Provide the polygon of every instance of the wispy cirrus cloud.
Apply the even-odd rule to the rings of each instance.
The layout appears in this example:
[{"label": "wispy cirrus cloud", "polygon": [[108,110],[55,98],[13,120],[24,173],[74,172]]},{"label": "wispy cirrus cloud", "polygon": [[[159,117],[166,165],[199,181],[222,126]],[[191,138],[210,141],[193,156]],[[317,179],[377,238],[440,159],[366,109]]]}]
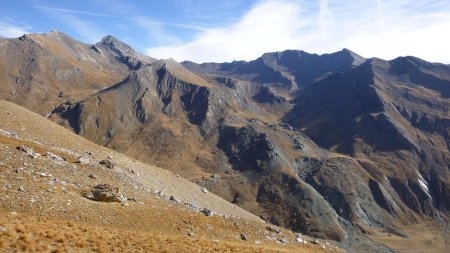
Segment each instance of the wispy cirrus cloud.
[{"label": "wispy cirrus cloud", "polygon": [[299,0],[263,0],[255,3],[238,21],[233,24],[201,31],[190,41],[161,46],[150,47],[145,51],[153,57],[164,58],[172,57],[178,60],[191,60],[199,62],[212,61],[251,60],[268,51],[277,51],[287,49],[301,49],[312,52],[325,53],[336,51],[345,47],[355,51],[367,57],[379,57],[389,59],[404,55],[414,55],[432,61],[450,62],[450,55],[441,53],[448,51],[448,46],[450,42],[450,17],[450,2],[445,0],[424,0],[420,1],[404,0],[381,0],[349,2],[342,0],[321,0],[316,2]]},{"label": "wispy cirrus cloud", "polygon": [[[95,21],[102,19],[110,19],[110,22],[118,23],[117,27],[126,27],[135,31],[139,31],[140,36],[145,38],[153,43],[162,44],[166,44],[181,43],[181,38],[166,31],[169,29],[181,29],[198,32],[209,29],[198,25],[170,22],[162,22],[154,20],[146,16],[139,15],[139,11],[134,11],[135,15],[128,15],[128,16],[89,11],[77,10],[72,9],[48,6],[36,6],[34,7],[57,18],[73,29],[86,40],[91,43],[99,41],[102,38],[100,37],[112,32],[110,29],[103,30]],[[121,1],[116,1],[115,5],[121,5]],[[129,37],[130,42],[137,39],[135,38]],[[114,6],[110,6],[111,10]],[[129,6],[130,8],[134,6]]]},{"label": "wispy cirrus cloud", "polygon": [[49,15],[65,23],[69,27],[81,36],[82,36],[85,41],[89,43],[94,43],[99,41],[106,33],[95,24],[79,17],[73,13],[67,12],[60,12],[51,10],[46,12]]},{"label": "wispy cirrus cloud", "polygon": [[84,11],[61,8],[46,6],[35,6],[40,9],[63,13],[85,15],[97,17],[112,18],[116,18],[148,25],[153,25],[173,27],[200,31],[204,31],[208,29],[208,28],[202,26],[191,24],[164,22],[156,21],[148,17],[138,15],[134,16],[126,16],[107,14],[103,13],[93,12]]}]

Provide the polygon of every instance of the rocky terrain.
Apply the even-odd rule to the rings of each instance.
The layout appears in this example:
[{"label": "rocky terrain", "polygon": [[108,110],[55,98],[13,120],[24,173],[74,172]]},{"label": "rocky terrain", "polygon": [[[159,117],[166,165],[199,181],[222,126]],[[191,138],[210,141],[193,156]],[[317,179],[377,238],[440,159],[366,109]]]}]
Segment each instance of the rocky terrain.
[{"label": "rocky terrain", "polygon": [[0,199],[0,252],[159,252],[190,251],[195,248],[198,252],[220,251],[233,252],[339,252],[340,250],[327,241],[319,240],[270,225],[257,217],[171,172],[133,160],[121,154],[94,144],[80,137],[34,113],[8,102],[0,101],[0,185],[2,192]]},{"label": "rocky terrain", "polygon": [[[293,50],[266,54],[251,62],[211,63],[198,64],[190,62],[178,63],[172,60],[157,60],[140,54],[110,35],[94,46],[78,42],[57,31],[42,35],[26,35],[18,39],[0,40],[1,97],[30,109],[98,144],[110,148],[142,162],[167,169],[221,197],[232,206],[238,206],[275,225],[313,236],[333,240],[350,252],[446,252],[449,241],[450,179],[448,165],[448,97],[450,93],[450,66],[428,62],[412,57],[403,57],[390,61],[364,58],[346,49],[332,54],[319,55]],[[124,197],[114,188],[99,185],[83,194],[91,199],[108,199],[123,203]],[[102,167],[114,167],[105,155]],[[63,75],[58,74],[62,69],[71,70]],[[114,194],[103,194],[105,188]]]}]

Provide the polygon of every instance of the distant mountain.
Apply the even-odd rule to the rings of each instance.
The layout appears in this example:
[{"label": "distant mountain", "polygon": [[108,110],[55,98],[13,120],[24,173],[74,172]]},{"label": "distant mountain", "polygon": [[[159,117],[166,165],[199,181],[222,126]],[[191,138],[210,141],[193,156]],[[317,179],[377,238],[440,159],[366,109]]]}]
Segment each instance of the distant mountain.
[{"label": "distant mountain", "polygon": [[347,49],[331,54],[318,55],[296,50],[287,50],[282,52],[266,53],[259,58],[255,60],[247,62],[243,61],[236,61],[229,63],[208,63],[198,64],[187,61],[181,63],[188,69],[196,73],[204,73],[235,78],[241,80],[250,81],[258,84],[274,86],[275,85],[291,90],[295,89],[301,86],[309,84],[330,74],[347,71],[354,67],[359,65],[365,61],[365,59]]},{"label": "distant mountain", "polygon": [[2,84],[0,88],[1,97],[10,101],[32,108],[41,114],[45,114],[51,111],[53,107],[67,100],[78,100],[94,92],[108,87],[122,80],[134,66],[140,62],[144,64],[152,61],[152,58],[137,53],[129,47],[110,36],[105,38],[102,42],[95,45],[89,45],[81,43],[58,31],[53,31],[46,34],[35,34],[25,35],[17,39],[4,39],[0,41],[0,80]]},{"label": "distant mountain", "polygon": [[[377,59],[366,59],[346,49],[336,53],[319,55],[293,50],[265,54],[252,62],[237,61],[229,63],[178,63],[172,60],[157,60],[137,53],[129,46],[110,36],[95,45],[85,45],[59,33],[45,35],[27,35],[20,39],[0,41],[0,52],[30,48],[30,53],[23,53],[10,68],[2,68],[0,79],[4,80],[1,96],[36,111],[88,139],[139,160],[171,170],[272,223],[315,236],[337,240],[348,250],[371,252],[389,251],[396,248],[395,243],[380,235],[390,234],[411,245],[420,238],[410,231],[426,224],[434,224],[423,233],[439,233],[443,237],[435,243],[442,244],[448,225],[450,191],[449,158],[449,118],[448,106],[450,66],[442,64],[433,64],[410,56],[388,61]],[[78,67],[83,78],[75,79],[70,75],[58,77],[55,73],[61,69]],[[8,89],[24,89],[27,100],[12,96]],[[18,83],[11,79],[16,70],[28,78]],[[39,81],[45,78],[52,86],[43,86]],[[58,65],[48,59],[57,59]]]}]

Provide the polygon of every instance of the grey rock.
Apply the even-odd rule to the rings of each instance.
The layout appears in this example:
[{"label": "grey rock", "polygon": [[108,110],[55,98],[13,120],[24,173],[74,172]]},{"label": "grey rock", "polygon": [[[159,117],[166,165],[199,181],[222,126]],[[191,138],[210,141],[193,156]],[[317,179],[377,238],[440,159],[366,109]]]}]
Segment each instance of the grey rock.
[{"label": "grey rock", "polygon": [[284,244],[288,244],[289,242],[286,238],[282,238],[281,237],[280,242]]},{"label": "grey rock", "polygon": [[242,233],[241,232],[240,237],[242,240],[248,241],[248,238],[246,234]]},{"label": "grey rock", "polygon": [[320,243],[319,242],[317,239],[313,239],[309,241],[311,242],[309,243],[316,244],[316,245]]},{"label": "grey rock", "polygon": [[24,146],[23,147],[22,145],[17,147],[18,150],[24,152],[29,156],[35,158],[39,155],[35,153],[30,147]]},{"label": "grey rock", "polygon": [[58,161],[64,161],[64,159],[63,158],[48,151],[46,154],[47,157],[53,160]]},{"label": "grey rock", "polygon": [[213,216],[214,212],[209,209],[205,207],[201,212],[205,214],[207,216]]},{"label": "grey rock", "polygon": [[108,158],[108,159],[101,160],[99,163],[99,164],[103,165],[108,168],[110,169],[114,169],[115,165],[113,161],[112,160]]},{"label": "grey rock", "polygon": [[211,178],[216,179],[221,179],[221,176],[217,174],[213,174],[212,176],[211,174]]},{"label": "grey rock", "polygon": [[281,233],[281,229],[279,227],[273,226],[267,226],[266,229],[271,232],[273,232],[279,234]]},{"label": "grey rock", "polygon": [[169,198],[169,200],[174,202],[177,203],[182,203],[182,201],[171,195]]},{"label": "grey rock", "polygon": [[[0,129],[0,135],[11,137],[16,138],[14,139],[19,139],[19,137],[16,132],[4,130],[5,129]],[[9,113],[8,115],[10,115]]]},{"label": "grey rock", "polygon": [[302,239],[304,238],[298,237],[296,239],[297,242],[305,244],[307,243],[306,240]]},{"label": "grey rock", "polygon": [[118,188],[107,184],[102,184],[92,187],[92,188],[90,192],[84,194],[85,197],[89,199],[94,201],[107,202],[115,202],[122,203],[122,204],[127,202],[127,198],[120,192]]},{"label": "grey rock", "polygon": [[81,157],[78,158],[78,163],[83,164],[88,164],[90,163],[90,159],[86,157],[81,156]]}]

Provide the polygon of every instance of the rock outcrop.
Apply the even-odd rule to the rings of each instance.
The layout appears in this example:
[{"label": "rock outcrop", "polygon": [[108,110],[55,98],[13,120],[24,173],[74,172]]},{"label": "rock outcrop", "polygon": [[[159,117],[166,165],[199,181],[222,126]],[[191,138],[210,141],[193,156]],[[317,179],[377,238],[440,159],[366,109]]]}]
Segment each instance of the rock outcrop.
[{"label": "rock outcrop", "polygon": [[127,203],[127,198],[120,192],[118,188],[107,184],[101,184],[93,187],[92,188],[90,192],[86,193],[85,194],[84,196],[89,199],[94,201],[105,202],[114,202],[123,203],[123,204]]}]

